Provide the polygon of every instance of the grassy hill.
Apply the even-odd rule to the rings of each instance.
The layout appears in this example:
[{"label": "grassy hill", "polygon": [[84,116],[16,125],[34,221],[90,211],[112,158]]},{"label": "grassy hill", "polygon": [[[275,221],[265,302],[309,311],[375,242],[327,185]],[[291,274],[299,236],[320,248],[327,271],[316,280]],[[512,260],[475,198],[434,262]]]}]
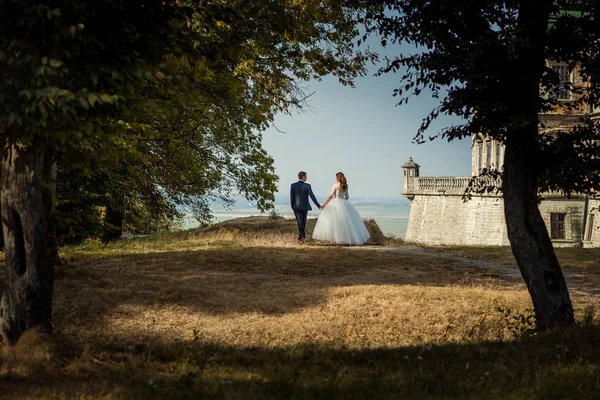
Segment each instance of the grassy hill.
[{"label": "grassy hill", "polygon": [[[524,285],[465,264],[454,255],[458,252],[477,259],[479,250],[455,249],[434,256],[389,251],[402,243],[380,236],[376,245],[355,248],[311,242],[297,244],[294,220],[255,217],[229,221],[204,229],[115,242],[107,245],[91,242],[61,250],[67,265],[58,270],[55,291],[55,333],[51,339],[31,331],[13,348],[0,348],[0,398],[15,399],[75,399],[314,398],[449,398],[466,399],[597,398],[600,379],[600,330],[596,310],[599,301],[595,296],[573,295],[579,325],[573,329],[541,333],[532,332],[531,304]],[[503,257],[501,248],[490,258]]]},{"label": "grassy hill", "polygon": [[[203,233],[220,231],[251,232],[259,233],[269,237],[277,236],[281,240],[289,240],[291,234],[297,237],[298,231],[297,224],[294,218],[252,216],[228,220],[222,222],[211,226],[202,230]],[[369,245],[378,245],[394,243],[402,243],[402,240],[393,238],[386,238],[377,224],[373,219],[364,221],[371,237],[366,244]],[[307,219],[306,232],[310,239],[316,223],[317,219],[312,218]],[[322,245],[329,245],[326,243],[319,243]],[[313,244],[319,244],[314,241]]]}]

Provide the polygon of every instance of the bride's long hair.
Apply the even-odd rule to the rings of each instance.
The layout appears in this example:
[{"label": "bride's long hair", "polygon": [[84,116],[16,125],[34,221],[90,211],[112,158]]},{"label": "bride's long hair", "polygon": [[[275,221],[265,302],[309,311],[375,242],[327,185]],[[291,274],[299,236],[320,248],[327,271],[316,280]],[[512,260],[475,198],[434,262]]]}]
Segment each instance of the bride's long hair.
[{"label": "bride's long hair", "polygon": [[346,177],[345,176],[342,172],[338,172],[336,175],[336,178],[337,180],[340,184],[342,190],[348,190],[348,186]]}]

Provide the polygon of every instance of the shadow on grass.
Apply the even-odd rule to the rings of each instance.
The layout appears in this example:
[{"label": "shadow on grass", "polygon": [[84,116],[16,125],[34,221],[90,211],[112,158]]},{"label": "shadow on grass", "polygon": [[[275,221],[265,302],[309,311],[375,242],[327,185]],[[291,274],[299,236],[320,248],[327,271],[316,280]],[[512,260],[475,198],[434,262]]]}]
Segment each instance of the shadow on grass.
[{"label": "shadow on grass", "polygon": [[74,346],[63,338],[56,338],[62,366],[49,365],[46,372],[24,377],[2,376],[0,382],[11,398],[31,397],[60,398],[86,397],[181,399],[207,398],[395,398],[518,399],[596,399],[600,388],[600,327],[590,324],[571,329],[525,336],[511,342],[491,342],[418,346],[398,348],[358,349],[331,348],[323,345],[307,344],[283,348],[235,348],[197,341],[188,342],[148,343],[142,347],[123,338],[100,343],[98,348],[74,351]]},{"label": "shadow on grass", "polygon": [[288,313],[323,302],[330,287],[365,285],[399,285],[446,286],[463,282],[470,272],[453,261],[440,258],[418,257],[389,253],[361,252],[360,256],[352,252],[327,248],[301,248],[236,247],[229,249],[216,249],[138,254],[85,256],[57,274],[55,301],[60,315],[68,314],[84,320],[99,319],[121,304],[152,306],[174,305],[213,315],[255,312],[267,314],[281,314]]},{"label": "shadow on grass", "polygon": [[[481,259],[498,263],[498,264],[508,266],[516,266],[516,261],[512,253],[510,246],[430,246],[431,248],[456,255],[461,257],[473,259]],[[583,268],[587,269],[589,273],[600,275],[600,248],[592,248],[566,247],[560,248],[554,249],[562,268],[572,272],[577,272]]]}]

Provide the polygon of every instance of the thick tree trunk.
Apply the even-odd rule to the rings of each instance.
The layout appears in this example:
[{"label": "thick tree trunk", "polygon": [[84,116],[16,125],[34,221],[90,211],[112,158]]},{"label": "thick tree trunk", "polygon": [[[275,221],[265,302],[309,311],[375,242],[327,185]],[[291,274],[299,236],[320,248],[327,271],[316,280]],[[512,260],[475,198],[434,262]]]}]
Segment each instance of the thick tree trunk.
[{"label": "thick tree trunk", "polygon": [[[505,95],[512,114],[513,127],[506,132],[503,183],[504,207],[509,241],[516,260],[531,296],[535,311],[537,328],[542,329],[574,323],[573,310],[566,283],[537,203],[537,160],[539,156],[538,131],[538,113],[540,109],[540,83],[545,61],[545,43],[548,26],[548,19],[554,0],[544,0],[536,2],[522,2],[519,8],[519,22],[515,37],[515,58],[512,66],[512,78],[506,83],[509,90]],[[509,97],[512,92],[519,95]]]},{"label": "thick tree trunk", "polygon": [[534,152],[532,140],[528,143],[522,135],[506,142],[503,183],[504,208],[509,240],[513,253],[531,296],[535,311],[537,328],[544,329],[574,323],[573,310],[566,283],[537,203],[537,185],[534,168],[530,163]]},{"label": "thick tree trunk", "polygon": [[37,326],[49,333],[52,328],[51,321],[54,272],[48,242],[48,222],[47,201],[44,194],[52,171],[52,152],[43,140],[35,140],[29,147],[25,148],[16,140],[11,140],[5,147],[3,153],[1,179],[2,184],[1,197],[3,232],[5,240],[5,250],[7,274],[7,284],[0,303],[0,333],[4,341],[13,345],[27,329]]}]

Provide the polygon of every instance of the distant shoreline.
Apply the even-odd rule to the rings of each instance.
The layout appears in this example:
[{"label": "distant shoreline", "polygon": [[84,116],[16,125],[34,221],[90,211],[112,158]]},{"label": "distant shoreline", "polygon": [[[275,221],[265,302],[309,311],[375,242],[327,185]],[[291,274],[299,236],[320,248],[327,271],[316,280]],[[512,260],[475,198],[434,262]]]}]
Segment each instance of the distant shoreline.
[{"label": "distant shoreline", "polygon": [[[363,219],[371,219],[375,220],[384,234],[400,237],[404,237],[407,227],[410,208],[401,204],[397,205],[391,205],[387,204],[383,205],[366,205],[359,203],[353,204]],[[231,219],[254,216],[268,215],[268,213],[262,213],[258,210],[254,208],[237,208],[229,210],[213,210],[213,222],[217,223]],[[276,204],[276,212],[280,215],[287,218],[294,218],[293,214],[288,205]],[[184,221],[183,229],[190,229],[199,226],[198,222],[189,215]],[[317,208],[309,212],[308,218],[318,218],[320,212]]]}]

